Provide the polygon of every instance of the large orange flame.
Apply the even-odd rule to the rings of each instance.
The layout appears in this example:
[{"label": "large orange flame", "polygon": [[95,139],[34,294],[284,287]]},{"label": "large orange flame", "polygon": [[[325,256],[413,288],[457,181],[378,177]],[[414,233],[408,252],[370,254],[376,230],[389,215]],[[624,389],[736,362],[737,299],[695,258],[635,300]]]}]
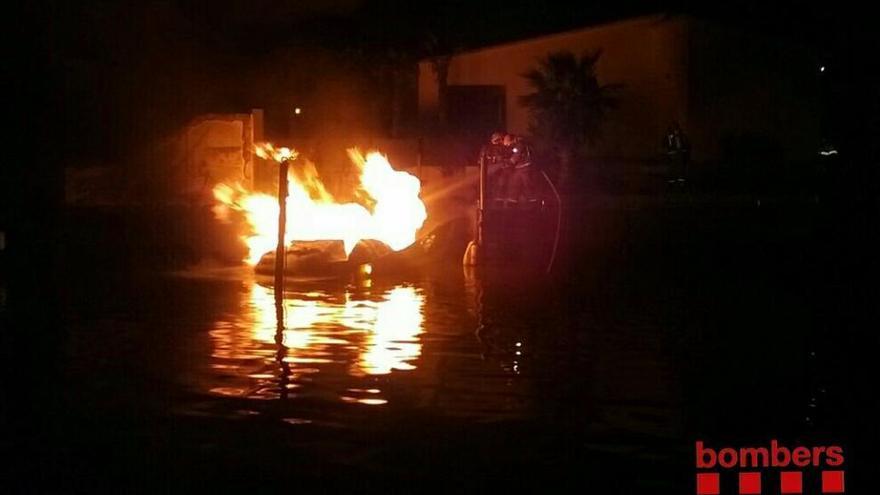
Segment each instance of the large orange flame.
[{"label": "large orange flame", "polygon": [[[425,206],[420,197],[420,181],[409,173],[394,170],[385,156],[377,152],[370,152],[365,156],[357,149],[350,149],[347,153],[361,174],[357,192],[367,205],[356,203],[340,203],[327,191],[311,163],[300,164],[288,174],[289,188],[285,242],[324,240],[342,240],[348,255],[360,239],[375,239],[383,242],[394,250],[404,249],[415,241],[417,232],[427,217]],[[256,264],[264,254],[273,250],[277,242],[278,197],[250,191],[238,184],[220,184],[216,185],[213,192],[218,203],[214,210],[218,218],[228,221],[232,210],[242,212],[248,223],[248,232],[241,236],[248,249],[247,263]],[[298,152],[266,144],[257,147],[258,156],[280,162],[298,160]]]}]

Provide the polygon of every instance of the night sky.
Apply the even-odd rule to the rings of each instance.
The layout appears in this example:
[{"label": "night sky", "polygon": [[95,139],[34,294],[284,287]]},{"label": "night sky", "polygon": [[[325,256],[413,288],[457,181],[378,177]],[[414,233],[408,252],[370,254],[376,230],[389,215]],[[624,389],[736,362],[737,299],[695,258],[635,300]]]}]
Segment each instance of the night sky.
[{"label": "night sky", "polygon": [[[163,132],[154,122],[173,128],[202,113],[245,111],[254,106],[248,95],[236,90],[238,74],[251,68],[260,58],[282,47],[311,46],[368,54],[395,51],[411,57],[421,55],[427,39],[434,36],[442,50],[469,48],[638,15],[666,12],[691,14],[757,33],[785,36],[815,49],[827,62],[826,107],[830,109],[825,123],[829,135],[854,142],[868,141],[877,127],[877,35],[870,18],[835,1],[809,7],[797,2],[730,1],[693,4],[649,1],[627,2],[571,2],[463,1],[435,2],[344,0],[287,2],[266,0],[237,2],[227,1],[108,2],[28,2],[19,14],[6,16],[12,54],[5,79],[17,125],[8,136],[16,143],[30,143],[26,149],[42,148],[39,161],[119,162],[133,143],[146,142]],[[34,163],[35,155],[24,151],[14,162]]]}]

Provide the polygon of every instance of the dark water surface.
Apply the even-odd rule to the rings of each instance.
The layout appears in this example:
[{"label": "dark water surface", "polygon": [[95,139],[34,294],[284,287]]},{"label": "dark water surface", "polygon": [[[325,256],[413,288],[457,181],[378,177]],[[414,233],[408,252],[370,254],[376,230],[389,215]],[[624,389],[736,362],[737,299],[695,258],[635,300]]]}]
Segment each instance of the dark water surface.
[{"label": "dark water surface", "polygon": [[552,280],[508,270],[501,274],[469,271],[454,263],[411,274],[362,282],[293,284],[284,295],[284,330],[278,333],[273,290],[244,268],[194,268],[168,274],[81,273],[68,279],[57,298],[59,333],[48,335],[38,399],[13,406],[36,418],[18,452],[34,461],[31,482],[60,482],[72,489],[175,487],[197,479],[293,489],[314,482],[360,487],[389,482],[404,492],[419,491],[429,479],[466,486],[531,483],[580,490],[596,487],[615,493],[693,493],[693,445],[696,440],[737,447],[768,444],[771,438],[794,444],[844,444],[851,481],[867,475],[876,426],[877,324],[872,318],[878,294],[866,284],[874,267],[867,245],[828,235],[830,222],[802,233],[764,237],[772,228],[752,234],[689,238],[681,225],[571,257]]}]

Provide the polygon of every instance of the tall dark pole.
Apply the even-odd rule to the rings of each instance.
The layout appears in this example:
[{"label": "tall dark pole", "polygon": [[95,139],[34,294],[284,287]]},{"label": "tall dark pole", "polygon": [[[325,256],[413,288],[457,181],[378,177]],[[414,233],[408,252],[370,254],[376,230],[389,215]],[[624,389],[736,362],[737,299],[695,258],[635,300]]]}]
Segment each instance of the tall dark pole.
[{"label": "tall dark pole", "polygon": [[485,154],[485,148],[482,148],[479,157],[479,200],[477,222],[477,243],[482,249],[484,241],[484,228],[486,201],[487,173]]},{"label": "tall dark pole", "polygon": [[275,293],[277,310],[280,306],[283,297],[284,283],[284,274],[286,254],[285,236],[286,232],[286,201],[288,193],[288,161],[284,160],[279,163],[278,194],[279,213],[278,220],[278,241],[275,260]]}]

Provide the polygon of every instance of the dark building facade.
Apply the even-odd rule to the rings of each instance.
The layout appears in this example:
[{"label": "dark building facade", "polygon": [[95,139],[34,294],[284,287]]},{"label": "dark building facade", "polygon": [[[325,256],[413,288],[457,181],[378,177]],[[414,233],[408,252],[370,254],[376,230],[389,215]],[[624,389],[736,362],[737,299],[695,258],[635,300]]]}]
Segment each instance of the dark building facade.
[{"label": "dark building facade", "polygon": [[522,75],[537,64],[538,59],[552,52],[570,51],[576,54],[603,50],[597,68],[600,84],[622,83],[621,106],[611,112],[603,130],[603,139],[589,150],[589,156],[610,160],[639,161],[655,159],[662,154],[663,135],[673,122],[679,122],[691,142],[695,162],[714,162],[745,148],[782,160],[796,161],[814,158],[820,144],[817,90],[821,76],[820,65],[808,50],[778,39],[768,39],[685,16],[658,15],[633,19],[455,54],[446,61],[446,94],[442,109],[436,61],[424,60],[419,65],[419,114],[423,128],[436,128],[441,115],[450,130],[466,135],[483,134],[499,128],[522,134],[528,133],[529,111],[519,103],[519,97],[532,91]]}]

